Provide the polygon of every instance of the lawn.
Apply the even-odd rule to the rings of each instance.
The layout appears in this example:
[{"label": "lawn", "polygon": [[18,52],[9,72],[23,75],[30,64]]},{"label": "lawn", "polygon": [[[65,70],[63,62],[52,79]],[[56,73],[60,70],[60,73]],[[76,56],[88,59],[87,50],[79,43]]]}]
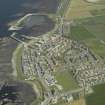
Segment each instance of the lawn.
[{"label": "lawn", "polygon": [[86,97],[86,101],[87,105],[105,105],[105,84],[101,84],[103,85],[100,85],[93,87],[94,93],[90,95],[87,95]]},{"label": "lawn", "polygon": [[73,80],[73,78],[69,71],[65,70],[67,71],[63,71],[59,72],[61,71],[55,73],[55,77],[58,82],[58,84],[62,86],[64,90],[64,91],[68,92],[66,91],[71,91],[77,89],[78,88],[78,84],[76,82],[74,78]]}]

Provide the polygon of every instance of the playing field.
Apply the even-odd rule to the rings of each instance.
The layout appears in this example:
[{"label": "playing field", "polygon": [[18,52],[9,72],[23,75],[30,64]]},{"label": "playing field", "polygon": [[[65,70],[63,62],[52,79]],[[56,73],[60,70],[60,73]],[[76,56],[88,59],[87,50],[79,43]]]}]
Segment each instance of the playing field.
[{"label": "playing field", "polygon": [[71,74],[70,75],[70,71],[69,73],[66,69],[66,71],[57,72],[55,73],[55,77],[58,82],[58,84],[62,86],[64,91],[70,91],[74,90],[78,88],[78,86],[76,82],[73,78]]},{"label": "playing field", "polygon": [[92,89],[94,89],[94,93],[90,95],[86,96],[86,101],[87,105],[105,105],[105,84],[103,84],[101,85],[96,86]]},{"label": "playing field", "polygon": [[71,2],[66,14],[65,13],[65,18],[68,19],[76,19],[89,17],[93,17],[94,15],[92,14],[96,14],[94,13],[98,11],[99,15],[98,13],[99,16],[102,11],[105,11],[105,1],[101,0],[100,0],[99,4],[98,2],[96,3],[89,3],[85,1],[87,0],[71,0]]}]

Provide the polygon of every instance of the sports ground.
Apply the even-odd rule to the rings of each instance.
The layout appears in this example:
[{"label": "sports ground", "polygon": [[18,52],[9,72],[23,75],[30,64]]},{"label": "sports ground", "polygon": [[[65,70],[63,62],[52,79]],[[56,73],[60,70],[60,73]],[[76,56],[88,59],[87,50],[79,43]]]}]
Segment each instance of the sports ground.
[{"label": "sports ground", "polygon": [[62,86],[63,87],[63,91],[67,92],[70,91],[74,90],[79,88],[76,82],[73,78],[69,71],[65,70],[67,71],[60,72],[56,72],[55,74],[55,77],[58,82],[58,84]]}]

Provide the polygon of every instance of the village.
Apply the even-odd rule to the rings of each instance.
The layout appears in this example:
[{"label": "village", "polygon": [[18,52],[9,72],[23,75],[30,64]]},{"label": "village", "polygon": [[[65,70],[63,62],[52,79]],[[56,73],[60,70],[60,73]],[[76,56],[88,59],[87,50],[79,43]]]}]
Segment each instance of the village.
[{"label": "village", "polygon": [[[81,43],[79,43],[76,41],[70,40],[59,35],[55,35],[57,34],[50,36],[51,35],[47,35],[40,38],[40,37],[35,39],[29,44],[24,45],[24,50],[22,56],[22,69],[25,76],[27,77],[26,80],[33,80],[36,78],[40,78],[45,86],[46,84],[47,86],[47,88],[54,86],[60,91],[64,91],[63,90],[64,87],[61,85],[53,74],[57,72],[65,71],[69,71],[73,77],[73,79],[75,79],[80,88],[80,89],[84,89],[86,93],[88,93],[90,88],[95,85],[105,82],[105,72],[104,63],[100,60],[86,47]],[[61,94],[64,94],[64,92],[61,92],[56,95],[57,96],[56,101],[58,100],[59,95],[62,96]],[[51,98],[51,94],[49,97]],[[71,94],[70,92],[69,96]],[[54,99],[55,97],[55,96],[53,97]],[[71,99],[71,97],[68,98]]]}]

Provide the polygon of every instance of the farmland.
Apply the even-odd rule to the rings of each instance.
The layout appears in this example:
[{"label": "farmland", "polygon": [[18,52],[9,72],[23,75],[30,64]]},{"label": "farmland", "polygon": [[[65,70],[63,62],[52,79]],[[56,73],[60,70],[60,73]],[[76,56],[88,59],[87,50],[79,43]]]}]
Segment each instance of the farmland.
[{"label": "farmland", "polygon": [[[72,21],[73,21],[73,23],[70,28],[70,33],[68,37],[71,39],[78,41],[80,43],[82,43],[89,48],[90,51],[95,55],[96,55],[104,60],[105,56],[105,1],[103,0],[98,1],[100,2],[94,3],[85,2],[85,0],[71,0],[71,4],[65,16],[66,19]],[[105,84],[101,84],[103,85],[98,85],[93,87],[94,93],[86,96],[86,105],[105,105],[105,99],[104,101],[105,93]],[[78,104],[75,104],[75,100],[74,103],[69,105],[79,105],[79,101]],[[83,105],[81,102],[80,105]],[[102,66],[101,64],[100,66]]]},{"label": "farmland", "polygon": [[97,16],[93,18],[89,18],[77,20],[75,22],[76,25],[75,26],[71,26],[71,31],[69,37],[73,39],[83,43],[89,48],[90,48],[90,50],[99,56],[101,56],[103,58],[105,55],[105,42],[104,44],[105,38],[105,34],[104,36],[105,32],[105,23],[104,25],[105,17],[103,16]]},{"label": "farmland", "polygon": [[73,24],[71,24],[69,37],[74,40],[76,40],[83,43],[95,54],[101,57],[102,58],[104,58],[105,54],[104,52],[105,52],[105,23],[104,25],[105,21],[105,1],[101,0],[95,3],[86,2],[86,0],[71,0],[70,6],[68,8],[66,13],[65,14],[65,19],[71,21],[73,21]]},{"label": "farmland", "polygon": [[87,105],[105,105],[105,98],[104,100],[105,96],[105,84],[101,84],[103,85],[100,85],[93,87],[94,93],[90,95],[86,96],[86,101]]},{"label": "farmland", "polygon": [[96,14],[97,10],[99,14],[96,15],[98,15],[102,14],[105,9],[105,4],[104,6],[105,2],[105,1],[100,0],[100,2],[98,3],[90,3],[85,1],[87,0],[71,0],[71,2],[67,12],[65,16],[67,20],[68,19],[71,19],[69,20],[76,19],[77,19],[89,17],[93,17],[93,13],[94,11]]}]

